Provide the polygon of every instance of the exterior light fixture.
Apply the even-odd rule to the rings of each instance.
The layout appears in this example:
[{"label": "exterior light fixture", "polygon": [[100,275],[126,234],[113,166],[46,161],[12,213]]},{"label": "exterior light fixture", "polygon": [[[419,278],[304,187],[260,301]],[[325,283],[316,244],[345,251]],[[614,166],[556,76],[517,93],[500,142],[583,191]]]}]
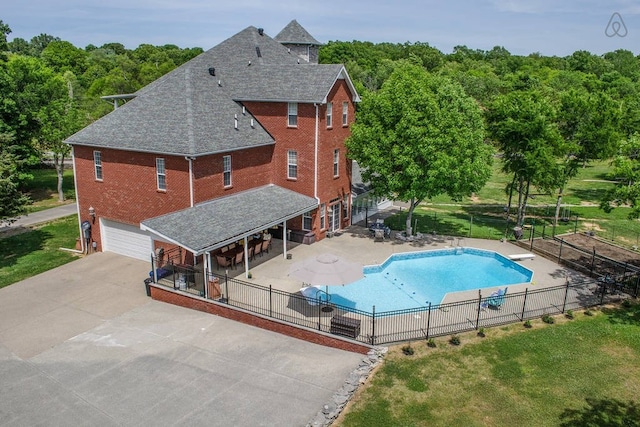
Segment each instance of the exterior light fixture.
[{"label": "exterior light fixture", "polygon": [[95,223],[95,218],[96,214],[95,212],[95,208],[92,207],[94,206],[90,206],[88,210],[89,212],[90,217],[92,218],[92,222]]}]

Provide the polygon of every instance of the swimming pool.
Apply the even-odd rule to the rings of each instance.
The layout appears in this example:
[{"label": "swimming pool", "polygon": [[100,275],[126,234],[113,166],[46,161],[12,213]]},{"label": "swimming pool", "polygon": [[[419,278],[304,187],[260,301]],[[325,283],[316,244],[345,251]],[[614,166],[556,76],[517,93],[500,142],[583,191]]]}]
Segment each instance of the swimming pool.
[{"label": "swimming pool", "polygon": [[325,288],[329,293],[331,303],[370,312],[375,304],[375,312],[381,312],[420,307],[440,304],[447,293],[531,282],[533,275],[532,271],[495,252],[480,249],[459,247],[456,248],[395,254],[388,258],[383,264],[364,267],[364,278],[347,286],[330,286]]}]

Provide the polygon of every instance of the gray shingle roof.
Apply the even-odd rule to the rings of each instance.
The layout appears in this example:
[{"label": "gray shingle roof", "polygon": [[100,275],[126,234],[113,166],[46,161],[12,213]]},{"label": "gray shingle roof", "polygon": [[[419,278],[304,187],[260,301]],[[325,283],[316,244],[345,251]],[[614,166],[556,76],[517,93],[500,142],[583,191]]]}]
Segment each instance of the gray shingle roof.
[{"label": "gray shingle roof", "polygon": [[313,45],[319,46],[323,45],[307,32],[296,20],[292,20],[283,30],[274,37],[275,40],[284,44],[294,44]]},{"label": "gray shingle roof", "polygon": [[[127,150],[191,156],[203,155],[265,145],[274,143],[272,136],[254,119],[252,128],[250,112],[243,113],[242,106],[237,101],[258,101],[323,102],[336,79],[348,77],[342,65],[299,64],[296,56],[289,53],[283,45],[254,27],[249,27],[172,71],[138,91],[135,98],[67,139],[68,143]],[[215,68],[214,75],[210,75],[209,68]],[[238,116],[238,130],[233,119]]]},{"label": "gray shingle roof", "polygon": [[176,212],[145,220],[141,224],[141,228],[163,237],[188,249],[197,255],[221,246],[277,224],[316,208],[318,204],[316,199],[273,185],[267,185],[210,201]]}]

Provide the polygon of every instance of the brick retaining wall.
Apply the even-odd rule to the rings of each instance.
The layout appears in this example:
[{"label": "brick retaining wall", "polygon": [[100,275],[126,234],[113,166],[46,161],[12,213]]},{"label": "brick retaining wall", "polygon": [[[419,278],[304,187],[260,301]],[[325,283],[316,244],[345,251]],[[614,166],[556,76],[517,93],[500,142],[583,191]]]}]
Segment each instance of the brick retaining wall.
[{"label": "brick retaining wall", "polygon": [[156,300],[216,315],[299,339],[318,344],[357,353],[366,354],[372,348],[363,344],[338,338],[319,332],[309,330],[259,316],[237,309],[227,307],[224,304],[189,295],[150,283],[151,297]]}]

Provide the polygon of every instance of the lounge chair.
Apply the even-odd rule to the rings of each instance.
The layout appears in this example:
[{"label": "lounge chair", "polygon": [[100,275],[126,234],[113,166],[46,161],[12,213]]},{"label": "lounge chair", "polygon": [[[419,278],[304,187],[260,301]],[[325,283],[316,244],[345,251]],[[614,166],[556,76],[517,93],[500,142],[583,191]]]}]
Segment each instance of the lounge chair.
[{"label": "lounge chair", "polygon": [[498,309],[504,304],[506,294],[507,294],[508,287],[503,288],[505,289],[500,289],[492,293],[486,300],[483,305],[483,308],[492,307]]},{"label": "lounge chair", "polygon": [[322,300],[319,294],[320,289],[316,286],[307,286],[300,289],[300,293],[304,296],[308,304],[313,306],[317,306]]}]

